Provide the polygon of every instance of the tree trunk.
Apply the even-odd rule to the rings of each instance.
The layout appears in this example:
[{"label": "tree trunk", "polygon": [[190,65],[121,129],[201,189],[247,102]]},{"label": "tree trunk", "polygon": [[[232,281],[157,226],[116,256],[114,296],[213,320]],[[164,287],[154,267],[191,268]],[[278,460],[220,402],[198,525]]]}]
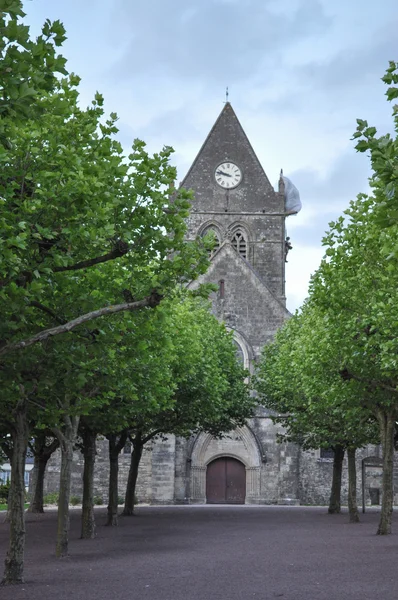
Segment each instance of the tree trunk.
[{"label": "tree trunk", "polygon": [[96,433],[85,427],[83,435],[83,446],[84,461],[83,484],[82,518],[81,539],[95,539],[95,533],[94,500],[94,471],[96,452]]},{"label": "tree trunk", "polygon": [[143,445],[141,441],[141,435],[133,441],[133,453],[132,451],[128,480],[125,497],[124,509],[122,514],[125,516],[129,516],[134,515],[135,495],[136,485],[138,474],[139,465],[142,455],[143,449]]},{"label": "tree trunk", "polygon": [[395,415],[389,411],[384,413],[380,411],[378,415],[382,443],[383,457],[382,501],[381,511],[379,525],[377,535],[384,535],[391,534],[392,517],[393,509],[393,469],[394,447]]},{"label": "tree trunk", "polygon": [[110,463],[109,482],[109,494],[107,512],[107,526],[118,526],[118,455],[116,456],[110,456],[109,459]]},{"label": "tree trunk", "polygon": [[56,556],[60,558],[68,555],[69,528],[70,526],[69,505],[71,482],[71,470],[73,458],[73,440],[64,440],[61,444],[61,461],[60,484],[58,506],[57,533],[56,550]]},{"label": "tree trunk", "polygon": [[328,510],[328,514],[336,514],[341,512],[341,491],[342,469],[343,461],[345,452],[344,447],[335,444],[334,449],[333,474],[331,492]]},{"label": "tree trunk", "polygon": [[43,494],[45,472],[47,464],[49,457],[44,458],[36,456],[34,458],[34,467],[32,471],[32,476],[31,499],[28,511],[34,513],[44,513],[43,502],[44,492]]},{"label": "tree trunk", "polygon": [[109,492],[107,512],[107,526],[118,526],[118,461],[119,453],[126,443],[127,437],[127,432],[123,432],[120,436],[113,434],[107,436],[109,443],[109,460],[110,464],[109,479]]},{"label": "tree trunk", "polygon": [[57,530],[56,553],[57,558],[68,556],[69,529],[70,527],[69,504],[71,485],[71,474],[74,444],[76,439],[79,417],[74,417],[64,416],[65,427],[64,431],[54,430],[60,442],[61,452],[61,465],[58,509]]},{"label": "tree trunk", "polygon": [[12,432],[13,446],[11,465],[11,487],[9,499],[10,530],[9,547],[5,561],[5,568],[2,583],[6,585],[13,584],[23,583],[25,534],[25,516],[24,512],[25,494],[25,484],[24,480],[26,452],[29,436],[29,430],[27,418],[27,400],[25,399],[18,403],[15,413],[15,424]]},{"label": "tree trunk", "polygon": [[357,502],[357,490],[356,461],[356,448],[347,448],[348,466],[348,474],[349,482],[348,493],[348,497],[349,519],[350,523],[355,523],[359,522],[359,516]]},{"label": "tree trunk", "polygon": [[34,455],[34,467],[32,471],[31,498],[28,511],[34,513],[44,513],[43,502],[44,492],[43,494],[45,472],[48,461],[52,455],[59,446],[59,441],[55,438],[49,445],[45,444],[49,436],[44,433],[38,433],[35,438],[35,441],[33,449]]}]

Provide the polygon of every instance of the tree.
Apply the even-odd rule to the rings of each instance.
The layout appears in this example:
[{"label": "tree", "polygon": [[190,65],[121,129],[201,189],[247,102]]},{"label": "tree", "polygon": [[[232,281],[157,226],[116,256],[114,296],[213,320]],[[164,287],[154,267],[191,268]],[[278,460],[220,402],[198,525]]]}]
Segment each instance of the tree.
[{"label": "tree", "polygon": [[357,521],[355,473],[355,449],[376,440],[374,418],[357,400],[356,392],[340,376],[340,359],[338,347],[331,350],[328,337],[328,321],[319,309],[310,301],[305,304],[301,313],[292,317],[278,333],[274,342],[265,348],[259,367],[256,385],[263,403],[275,412],[274,420],[284,426],[283,438],[298,443],[305,449],[332,448],[334,452],[333,475],[329,508],[330,513],[340,512],[340,498],[342,467],[345,450],[349,451],[350,467],[350,520]]},{"label": "tree", "polygon": [[94,514],[94,472],[96,452],[96,444],[97,432],[91,428],[83,418],[80,421],[80,435],[81,441],[80,448],[83,454],[84,458],[83,485],[82,514],[81,539],[94,539],[96,528]]},{"label": "tree", "polygon": [[[189,435],[193,432],[205,429],[220,433],[244,421],[254,403],[244,382],[244,372],[236,362],[234,346],[231,337],[210,313],[208,302],[196,296],[197,292],[179,291],[159,306],[156,311],[144,311],[135,315],[124,315],[123,320],[131,324],[122,329],[124,333],[117,344],[110,346],[106,361],[106,372],[105,385],[113,398],[99,410],[84,417],[85,427],[108,437],[109,445],[110,471],[108,513],[108,525],[117,525],[118,493],[117,475],[119,454],[129,437],[134,447],[124,514],[132,513],[134,508],[134,493],[139,463],[144,445],[160,434]],[[83,524],[82,529],[93,531],[93,525]],[[88,490],[92,489],[92,484],[88,480],[83,487]],[[208,294],[207,288],[198,292]],[[124,377],[127,371],[130,378]]]},{"label": "tree", "polygon": [[[364,401],[378,421],[383,449],[383,495],[381,516],[378,534],[390,534],[393,502],[393,462],[395,422],[398,416],[398,342],[397,329],[398,283],[397,254],[398,224],[397,214],[398,202],[398,138],[388,134],[377,137],[377,130],[364,120],[358,119],[358,127],[354,137],[357,141],[356,149],[361,152],[369,151],[373,173],[370,181],[371,195],[360,195],[350,206],[343,217],[331,225],[324,242],[326,248],[326,257],[313,281],[311,293],[315,301],[326,310],[330,320],[331,335],[335,344],[339,343],[341,358],[341,376],[346,382],[356,383]],[[392,61],[383,79],[390,86],[386,93],[389,102],[398,97],[398,64]],[[398,134],[398,107],[393,106],[394,129]]]},{"label": "tree", "polygon": [[38,430],[33,433],[34,437],[33,441],[29,443],[29,448],[34,457],[34,465],[31,476],[31,496],[28,511],[34,513],[44,513],[43,500],[43,492],[45,472],[48,461],[52,455],[59,447],[59,441],[49,431]]},{"label": "tree", "polygon": [[[83,420],[84,429],[90,431],[91,442],[96,434],[100,434],[108,438],[110,468],[108,510],[108,525],[117,525],[118,515],[118,462],[119,454],[126,442],[132,414],[147,414],[172,407],[175,384],[171,368],[179,341],[181,325],[178,321],[172,308],[176,298],[172,297],[163,303],[154,311],[146,310],[133,314],[124,314],[112,323],[113,331],[101,336],[102,352],[106,356],[101,372],[100,390],[106,400],[101,407],[97,406],[95,410],[85,414]],[[92,470],[87,469],[84,483],[83,506],[87,505],[86,522],[81,525],[85,535],[93,528],[93,515],[89,496],[92,489]],[[85,458],[90,446],[88,437],[83,437],[82,448]],[[144,394],[137,391],[144,390]]]},{"label": "tree", "polygon": [[137,410],[133,403],[130,409],[130,422],[128,429],[132,447],[131,463],[126,491],[123,515],[128,516],[134,514],[135,490],[140,462],[145,445],[158,436],[171,434],[186,437],[204,430],[218,437],[244,423],[252,415],[256,402],[245,382],[245,372],[236,357],[236,349],[233,343],[232,337],[210,312],[209,304],[201,299],[184,298],[180,301],[162,307],[166,312],[164,325],[174,337],[174,353],[169,355],[169,366],[173,383],[171,401],[168,406],[162,406],[159,398],[156,409],[147,396],[156,395],[159,391],[151,387],[152,371],[148,371],[146,378],[136,388],[136,392],[146,410]]},{"label": "tree", "polygon": [[[10,549],[6,562],[5,583],[22,582],[24,531],[23,496],[24,457],[30,436],[29,413],[38,401],[38,387],[48,402],[44,389],[46,378],[41,363],[48,365],[45,353],[55,352],[66,357],[62,344],[70,347],[75,355],[83,356],[93,339],[104,331],[87,325],[92,320],[122,312],[156,307],[178,282],[190,280],[205,270],[208,263],[205,249],[196,243],[184,243],[185,221],[189,206],[189,194],[182,190],[170,197],[169,188],[177,175],[169,163],[170,147],[150,157],[144,143],[136,140],[128,158],[114,137],[117,132],[115,113],[105,122],[101,96],[97,94],[91,106],[83,111],[78,104],[78,77],[73,75],[61,80],[55,75],[63,68],[63,61],[54,58],[54,44],[62,42],[63,32],[59,24],[44,24],[43,38],[31,43],[27,27],[19,26],[20,2],[6,3],[0,23],[3,45],[0,65],[2,94],[5,103],[0,122],[7,139],[1,148],[2,169],[0,179],[0,230],[2,250],[0,265],[0,342],[2,389],[0,408],[12,416],[11,431],[13,442]],[[35,93],[31,94],[29,111],[23,93],[25,80],[35,83]],[[74,434],[76,422],[70,429],[66,413],[62,419],[65,431],[57,427],[60,438],[68,431]],[[76,332],[73,342],[64,333]],[[10,61],[14,61],[12,74],[8,71]],[[67,394],[65,407],[71,405]],[[57,425],[51,415],[52,427]],[[60,408],[55,401],[55,413]]]},{"label": "tree", "polygon": [[[369,127],[366,121],[359,119],[355,135],[357,151],[369,151],[373,172],[370,182],[371,195],[360,194],[338,220],[332,224],[324,239],[326,255],[311,282],[308,306],[305,310],[304,323],[308,319],[307,334],[294,330],[294,344],[301,340],[301,358],[307,365],[303,372],[315,371],[315,377],[304,380],[306,395],[309,399],[325,398],[322,388],[322,375],[332,374],[333,378],[326,396],[333,397],[337,389],[343,402],[340,415],[344,424],[351,423],[351,415],[363,415],[367,424],[370,415],[377,421],[383,448],[383,498],[378,534],[390,534],[393,500],[393,462],[395,425],[398,415],[398,348],[397,343],[398,270],[397,266],[398,212],[398,138],[389,134],[377,137],[376,127]],[[386,94],[389,101],[398,97],[398,64],[392,61],[383,80],[390,86]],[[398,133],[398,106],[393,106],[394,129]],[[320,390],[314,387],[320,381]],[[362,423],[362,416],[357,421]]]}]

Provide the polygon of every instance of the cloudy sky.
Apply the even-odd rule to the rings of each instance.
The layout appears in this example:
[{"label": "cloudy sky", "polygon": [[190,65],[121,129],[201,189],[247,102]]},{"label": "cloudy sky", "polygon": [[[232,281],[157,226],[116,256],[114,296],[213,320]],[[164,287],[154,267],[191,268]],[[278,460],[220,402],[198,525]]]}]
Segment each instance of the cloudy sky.
[{"label": "cloudy sky", "polygon": [[35,33],[46,18],[61,19],[69,35],[62,54],[68,58],[68,69],[82,76],[81,101],[88,105],[96,90],[104,94],[108,111],[119,114],[120,140],[127,149],[135,137],[143,138],[154,152],[165,144],[173,146],[179,181],[183,178],[223,106],[227,85],[230,100],[270,180],[276,183],[281,166],[299,189],[303,205],[302,213],[286,221],[293,246],[287,267],[288,309],[295,310],[306,296],[309,276],[316,268],[323,254],[321,240],[329,222],[337,217],[359,192],[366,191],[369,166],[368,157],[356,153],[350,139],[356,127],[356,118],[365,118],[383,133],[391,128],[390,108],[384,97],[384,86],[380,80],[390,60],[398,60],[398,6],[395,0],[220,0],[25,0],[26,21]]}]

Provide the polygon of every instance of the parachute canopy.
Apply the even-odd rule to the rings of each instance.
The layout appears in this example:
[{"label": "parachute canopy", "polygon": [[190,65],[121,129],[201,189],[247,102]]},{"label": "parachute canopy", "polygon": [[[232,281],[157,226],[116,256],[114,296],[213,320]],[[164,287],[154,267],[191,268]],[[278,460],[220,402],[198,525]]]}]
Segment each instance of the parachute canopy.
[{"label": "parachute canopy", "polygon": [[288,214],[294,214],[298,213],[301,209],[302,205],[299,192],[295,185],[291,181],[290,179],[282,175],[283,183],[284,181],[285,205],[285,212]]}]

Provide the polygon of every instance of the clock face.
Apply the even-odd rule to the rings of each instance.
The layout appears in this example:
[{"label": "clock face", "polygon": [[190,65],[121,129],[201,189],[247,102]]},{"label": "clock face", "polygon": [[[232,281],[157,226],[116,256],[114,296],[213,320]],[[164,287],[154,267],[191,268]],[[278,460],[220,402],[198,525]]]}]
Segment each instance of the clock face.
[{"label": "clock face", "polygon": [[222,187],[226,189],[231,189],[237,187],[240,183],[242,179],[242,171],[234,162],[226,161],[217,166],[215,173],[215,178],[217,183]]}]

